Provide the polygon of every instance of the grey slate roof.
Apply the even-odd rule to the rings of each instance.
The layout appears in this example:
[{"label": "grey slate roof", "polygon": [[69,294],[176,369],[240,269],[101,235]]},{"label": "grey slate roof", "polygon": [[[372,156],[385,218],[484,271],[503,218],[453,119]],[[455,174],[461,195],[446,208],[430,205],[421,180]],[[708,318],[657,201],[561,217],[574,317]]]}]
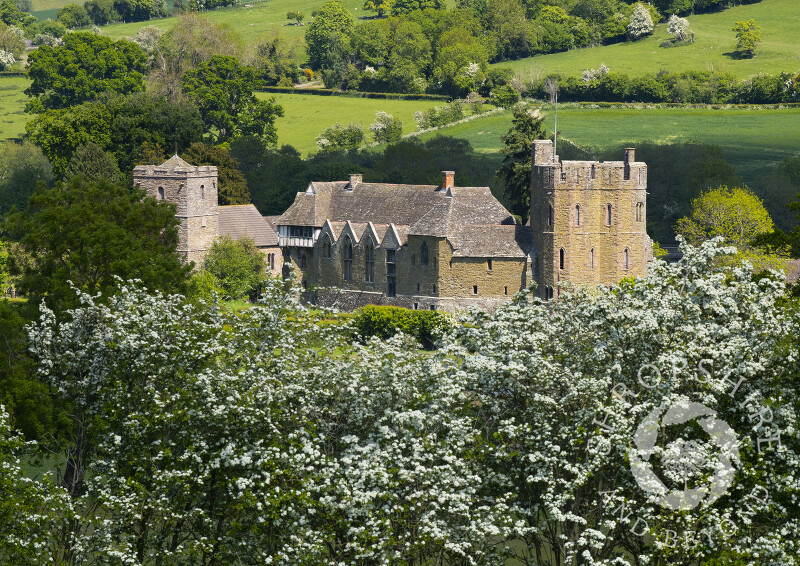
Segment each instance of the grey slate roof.
[{"label": "grey slate roof", "polygon": [[253,239],[256,247],[273,247],[278,245],[278,236],[276,231],[271,227],[267,221],[258,211],[253,204],[241,205],[218,206],[220,235],[226,235],[235,240],[247,237]]},{"label": "grey slate roof", "polygon": [[375,227],[393,224],[402,246],[409,236],[428,236],[448,238],[457,250],[456,254],[465,257],[523,257],[529,252],[531,239],[525,230],[516,230],[514,218],[491,193],[490,187],[450,187],[444,190],[434,185],[409,185],[360,182],[353,187],[346,181],[334,182],[312,182],[306,191],[298,193],[293,204],[276,222],[280,225],[321,227],[327,220],[333,227],[349,221],[357,240],[361,239],[367,223],[371,222]]},{"label": "grey slate roof", "polygon": [[165,168],[169,171],[173,171],[177,168],[192,168],[193,166],[181,158],[176,154],[171,157],[159,166],[159,168]]},{"label": "grey slate roof", "polygon": [[450,240],[454,248],[453,257],[485,257],[524,258],[530,250],[532,245],[532,230],[529,226],[509,225],[472,225],[461,228]]}]

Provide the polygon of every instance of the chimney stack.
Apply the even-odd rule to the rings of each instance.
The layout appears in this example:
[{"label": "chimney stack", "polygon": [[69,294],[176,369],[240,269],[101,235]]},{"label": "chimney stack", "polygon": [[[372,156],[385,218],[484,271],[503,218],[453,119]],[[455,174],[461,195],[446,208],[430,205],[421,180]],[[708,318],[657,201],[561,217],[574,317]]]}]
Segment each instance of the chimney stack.
[{"label": "chimney stack", "polygon": [[448,188],[454,186],[454,179],[455,171],[442,171],[441,173],[442,177],[442,181],[440,189],[444,191]]},{"label": "chimney stack", "polygon": [[625,148],[624,167],[624,179],[629,181],[630,177],[631,165],[635,160],[635,148]]},{"label": "chimney stack", "polygon": [[348,190],[352,190],[355,186],[362,182],[362,178],[363,178],[362,174],[350,174],[349,177],[350,179],[348,187],[347,186]]}]

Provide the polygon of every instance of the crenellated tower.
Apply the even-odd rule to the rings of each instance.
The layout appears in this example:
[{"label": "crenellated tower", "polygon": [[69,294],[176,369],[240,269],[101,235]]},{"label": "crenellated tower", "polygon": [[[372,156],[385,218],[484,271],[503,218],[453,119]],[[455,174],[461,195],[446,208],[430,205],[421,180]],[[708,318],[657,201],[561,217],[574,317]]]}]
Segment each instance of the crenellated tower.
[{"label": "crenellated tower", "polygon": [[548,299],[558,294],[559,283],[566,281],[588,286],[616,284],[625,277],[644,276],[652,256],[652,242],[646,232],[647,167],[645,163],[635,161],[635,151],[631,148],[626,149],[623,161],[602,162],[594,161],[562,161],[554,154],[552,140],[536,140],[532,150],[531,199],[530,221],[533,234],[533,277],[537,281],[539,295]]},{"label": "crenellated tower", "polygon": [[176,217],[180,220],[177,251],[187,261],[193,261],[197,267],[201,264],[206,252],[220,233],[219,222],[217,178],[217,168],[213,166],[193,166],[176,155],[160,165],[140,165],[135,167],[133,173],[134,184],[146,190],[148,196],[174,203],[177,208]]}]

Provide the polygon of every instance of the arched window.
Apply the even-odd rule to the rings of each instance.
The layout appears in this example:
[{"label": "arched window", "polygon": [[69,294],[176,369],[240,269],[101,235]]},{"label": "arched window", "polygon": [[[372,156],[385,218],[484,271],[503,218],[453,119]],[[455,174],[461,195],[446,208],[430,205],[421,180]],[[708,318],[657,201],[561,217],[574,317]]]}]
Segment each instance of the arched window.
[{"label": "arched window", "polygon": [[343,251],[342,255],[343,261],[343,277],[345,281],[352,281],[352,267],[353,249],[351,240],[349,236],[345,236],[343,244]]},{"label": "arched window", "polygon": [[163,187],[158,187],[158,200],[164,200],[165,198],[165,192]]},{"label": "arched window", "polygon": [[204,199],[205,197],[205,189],[204,185],[202,185],[200,186],[201,190],[201,199]]},{"label": "arched window", "polygon": [[629,249],[625,248],[623,252],[623,268],[627,270],[628,268],[629,270]]},{"label": "arched window", "polygon": [[644,205],[641,201],[636,204],[635,214],[635,218],[637,222],[639,222],[643,221],[643,215],[644,217],[643,210]]},{"label": "arched window", "polygon": [[612,205],[607,203],[606,208],[606,224],[610,226],[612,223]]},{"label": "arched window", "polygon": [[552,226],[554,221],[554,210],[552,205],[549,205],[548,218],[548,226]]},{"label": "arched window", "polygon": [[372,241],[368,238],[366,243],[364,255],[365,259],[365,282],[374,282],[375,278],[374,249]]},{"label": "arched window", "polygon": [[579,204],[575,206],[575,226],[580,226],[581,224],[581,208]]},{"label": "arched window", "polygon": [[331,241],[329,236],[326,233],[323,238],[323,258],[331,258]]},{"label": "arched window", "polygon": [[565,251],[562,247],[559,252],[559,261],[560,269],[563,270],[565,269]]},{"label": "arched window", "polygon": [[423,241],[420,247],[420,262],[421,266],[427,266],[429,261],[429,253],[427,243],[426,241]]},{"label": "arched window", "polygon": [[590,267],[591,269],[595,269],[595,250],[593,247],[590,252]]}]

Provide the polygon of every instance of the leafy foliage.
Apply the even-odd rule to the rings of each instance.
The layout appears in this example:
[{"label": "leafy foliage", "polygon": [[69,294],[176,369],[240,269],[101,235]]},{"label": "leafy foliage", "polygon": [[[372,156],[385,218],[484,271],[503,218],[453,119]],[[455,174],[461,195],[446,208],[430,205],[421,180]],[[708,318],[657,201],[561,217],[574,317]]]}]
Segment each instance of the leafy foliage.
[{"label": "leafy foliage", "polygon": [[18,144],[10,141],[0,144],[0,216],[12,208],[23,209],[39,183],[42,182],[49,187],[53,180],[52,168],[49,162],[40,149],[28,141]]},{"label": "leafy foliage", "polygon": [[251,199],[246,180],[239,169],[239,164],[236,159],[232,157],[226,148],[219,146],[210,146],[200,142],[195,142],[181,156],[193,165],[212,165],[218,168],[218,200],[220,205],[250,204]]},{"label": "leafy foliage", "polygon": [[63,45],[54,47],[44,45],[29,55],[29,76],[33,81],[25,93],[35,99],[28,102],[27,111],[39,113],[51,109],[62,109],[97,99],[100,95],[109,93],[128,94],[144,90],[143,74],[146,69],[145,55],[136,43],[124,40],[115,41],[106,37],[86,32],[77,32],[65,36]]},{"label": "leafy foliage", "polygon": [[178,239],[174,205],[145,197],[145,190],[103,180],[92,182],[76,177],[49,190],[40,187],[31,198],[26,210],[9,216],[6,227],[31,257],[31,264],[14,266],[21,274],[19,288],[36,302],[46,301],[49,306],[59,312],[73,305],[75,298],[72,286],[91,293],[106,292],[116,288],[117,278],[139,278],[149,289],[173,291],[182,289],[191,266],[182,264],[175,251]]},{"label": "leafy foliage", "polygon": [[216,56],[185,73],[182,80],[183,90],[189,99],[194,101],[198,107],[208,130],[209,137],[219,143],[227,142],[239,135],[251,135],[261,138],[264,143],[273,145],[278,141],[274,123],[276,118],[283,115],[283,109],[275,103],[274,98],[268,101],[258,100],[252,92],[261,84],[253,67],[243,66],[233,56]]},{"label": "leafy foliage", "polygon": [[394,118],[392,115],[379,110],[376,114],[376,120],[370,126],[375,143],[390,143],[399,141],[402,133],[402,122],[398,119]]},{"label": "leafy foliage", "polygon": [[736,37],[737,41],[735,49],[735,53],[742,58],[753,58],[755,55],[755,51],[758,45],[761,41],[762,35],[760,26],[752,19],[745,21],[737,21],[733,26],[732,31],[736,32]]},{"label": "leafy foliage", "polygon": [[235,300],[250,297],[255,297],[266,276],[266,261],[265,256],[254,244],[252,239],[244,238],[233,240],[227,236],[223,236],[214,242],[204,258],[203,270],[213,276],[219,289],[226,300]]},{"label": "leafy foliage", "polygon": [[505,189],[505,195],[510,204],[510,211],[525,221],[530,213],[531,161],[531,154],[534,140],[547,138],[544,127],[544,117],[539,112],[524,105],[514,106],[512,124],[507,134],[503,135],[502,139],[505,146],[503,162],[496,175],[504,181]]},{"label": "leafy foliage", "polygon": [[354,18],[343,4],[337,0],[329,0],[317,12],[314,18],[306,29],[305,34],[309,62],[314,69],[322,68],[325,55],[329,49],[331,33],[344,45],[344,51],[349,51],[350,39],[355,23]]},{"label": "leafy foliage", "polygon": [[363,127],[359,124],[351,124],[345,125],[337,123],[324,129],[319,135],[316,140],[317,146],[321,152],[326,152],[357,149],[363,143],[364,137]]},{"label": "leafy foliage", "polygon": [[105,151],[97,145],[91,142],[87,144],[78,147],[73,154],[64,174],[66,178],[74,176],[81,175],[87,181],[94,182],[102,180],[106,180],[112,183],[122,182],[122,175],[113,156]]},{"label": "leafy foliage", "polygon": [[414,338],[426,348],[432,348],[436,340],[452,327],[452,320],[446,315],[437,311],[413,310],[398,307],[384,306],[366,306],[355,312],[353,319],[353,325],[355,336],[362,340],[366,340],[374,336],[385,340],[401,332]]}]

